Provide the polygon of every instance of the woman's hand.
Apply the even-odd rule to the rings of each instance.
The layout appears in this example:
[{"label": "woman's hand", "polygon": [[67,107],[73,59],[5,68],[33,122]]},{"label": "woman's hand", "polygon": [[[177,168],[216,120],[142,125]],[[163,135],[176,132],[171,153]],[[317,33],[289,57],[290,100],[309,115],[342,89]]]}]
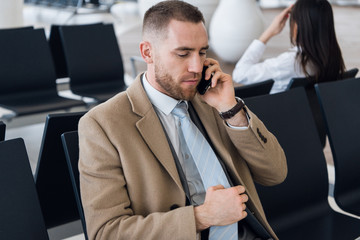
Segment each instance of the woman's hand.
[{"label": "woman's hand", "polygon": [[283,10],[280,14],[275,17],[270,25],[263,33],[260,37],[259,40],[265,44],[274,36],[278,34],[282,31],[291,12],[293,5],[290,5],[290,6]]}]

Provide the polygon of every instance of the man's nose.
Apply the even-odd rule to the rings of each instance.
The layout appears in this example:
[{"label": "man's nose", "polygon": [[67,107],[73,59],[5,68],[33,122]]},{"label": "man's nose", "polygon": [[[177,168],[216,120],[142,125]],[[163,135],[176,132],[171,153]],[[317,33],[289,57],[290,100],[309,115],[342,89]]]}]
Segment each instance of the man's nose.
[{"label": "man's nose", "polygon": [[203,60],[199,57],[201,56],[194,56],[189,63],[188,70],[189,72],[196,73],[201,73],[203,69]]}]

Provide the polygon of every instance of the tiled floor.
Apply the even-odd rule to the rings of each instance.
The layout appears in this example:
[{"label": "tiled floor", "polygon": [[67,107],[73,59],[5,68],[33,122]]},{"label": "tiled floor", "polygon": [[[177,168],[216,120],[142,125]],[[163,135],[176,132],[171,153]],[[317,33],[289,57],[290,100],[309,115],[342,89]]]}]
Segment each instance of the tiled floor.
[{"label": "tiled floor", "polygon": [[[132,2],[127,5],[123,5],[116,14],[105,13],[83,14],[74,15],[69,11],[39,7],[29,6],[25,6],[24,11],[24,21],[25,25],[33,25],[36,27],[44,27],[47,33],[51,24],[61,24],[88,23],[101,21],[114,23],[125,66],[125,70],[127,74],[132,75],[132,70],[130,62],[130,57],[135,55],[139,56],[138,45],[141,39],[141,19],[132,13],[136,13],[136,9]],[[334,6],[335,21],[339,44],[342,48],[343,54],[347,68],[360,67],[360,8]],[[35,172],[36,165],[43,132],[45,118],[48,113],[44,113],[20,118],[16,118],[11,121],[7,122],[7,139],[18,137],[23,137],[26,144],[33,172]],[[78,239],[85,239],[81,232],[81,223],[78,221],[59,228],[49,230],[50,239],[63,239],[69,237],[73,240]],[[289,32],[287,27],[281,34],[275,37],[268,43],[268,47],[264,55],[265,58],[277,55],[289,47]],[[331,152],[328,144],[324,151],[329,167],[330,182],[334,181]],[[264,9],[263,13],[267,23],[270,23],[272,18],[282,9]],[[225,72],[231,73],[235,64],[220,61],[222,68]],[[137,63],[138,71],[145,70],[145,65],[141,63]],[[71,111],[80,111],[85,110],[80,108],[76,108]],[[210,56],[216,57],[210,50]]]}]

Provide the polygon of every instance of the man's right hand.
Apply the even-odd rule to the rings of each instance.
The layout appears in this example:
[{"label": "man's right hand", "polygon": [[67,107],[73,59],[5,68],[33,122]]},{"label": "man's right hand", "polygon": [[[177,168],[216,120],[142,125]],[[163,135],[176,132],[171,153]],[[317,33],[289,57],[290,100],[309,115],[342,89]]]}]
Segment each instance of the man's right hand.
[{"label": "man's right hand", "polygon": [[245,193],[245,188],[240,185],[225,189],[221,184],[216,186],[210,187],[207,189],[204,204],[194,208],[197,231],[201,231],[211,226],[219,226],[228,225],[234,223],[243,219],[247,216],[245,203],[248,201],[248,197]]}]

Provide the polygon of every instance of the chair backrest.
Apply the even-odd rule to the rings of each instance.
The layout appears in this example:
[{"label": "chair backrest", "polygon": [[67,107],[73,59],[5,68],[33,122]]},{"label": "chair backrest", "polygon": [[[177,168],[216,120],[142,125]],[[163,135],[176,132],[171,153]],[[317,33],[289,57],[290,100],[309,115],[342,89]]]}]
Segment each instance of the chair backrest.
[{"label": "chair backrest", "polygon": [[5,138],[6,124],[2,121],[0,121],[0,141],[3,141]]},{"label": "chair backrest", "polygon": [[306,91],[306,92],[313,116],[314,117],[317,128],[321,143],[324,149],[326,142],[326,133],[323,116],[322,116],[320,107],[315,91],[314,87],[314,83],[308,78],[302,77],[304,78],[292,78],[289,83],[287,87],[287,90],[293,89],[299,87],[303,87]]},{"label": "chair backrest", "polygon": [[0,29],[0,31],[17,31],[28,30],[32,30],[35,28],[32,26],[26,26],[22,27],[18,27],[10,28]]},{"label": "chair backrest", "polygon": [[292,224],[296,224],[297,221],[303,221],[305,216],[311,215],[314,208],[328,205],[327,201],[328,195],[328,179],[326,163],[323,151],[309,105],[306,94],[302,87],[291,90],[275,94],[266,95],[245,99],[246,104],[264,123],[269,130],[276,136],[286,155],[288,167],[288,175],[284,182],[278,185],[271,187],[265,187],[257,184],[257,189],[270,225],[273,227],[275,232],[280,231]]},{"label": "chair backrest", "polygon": [[[303,87],[306,89],[312,88],[314,85],[314,83],[312,81],[305,77],[302,77],[298,78],[292,78],[289,83],[287,87],[287,90],[292,89],[298,87]],[[342,79],[355,78],[355,77],[359,70],[357,69],[359,68],[353,68],[343,73],[342,78]]]},{"label": "chair backrest", "polygon": [[46,119],[38,161],[35,176],[36,185],[46,225],[49,228],[79,219],[76,202],[73,192],[71,181],[61,140],[61,136],[64,132],[77,130],[78,122],[85,112],[74,112],[72,113],[67,113],[49,114]]},{"label": "chair backrest", "polygon": [[55,71],[50,51],[45,34],[44,29],[35,29],[33,30],[0,31],[0,86],[0,99],[8,99],[19,94],[26,94],[30,95],[34,92],[41,91],[50,91],[57,92]]},{"label": "chair backrest", "polygon": [[90,24],[86,25],[74,25],[62,26],[60,29],[61,38],[63,43],[64,51],[68,72],[70,79],[70,85],[72,88],[90,84],[100,84],[108,82],[119,82],[119,85],[125,86],[124,77],[124,68],[121,53],[115,33],[113,24]]},{"label": "chair backrest", "polygon": [[235,87],[235,94],[236,96],[241,98],[245,98],[262,95],[269,94],[272,87],[274,83],[274,81],[273,79],[269,79],[261,82],[249,84],[247,85]]},{"label": "chair backrest", "polygon": [[345,72],[344,73],[342,77],[344,78],[342,79],[355,78],[357,73],[358,73],[359,69],[357,68],[353,68],[349,70],[348,70]]},{"label": "chair backrest", "polygon": [[[76,6],[81,7],[85,2],[85,0],[24,0],[24,3],[29,4],[36,4],[43,5],[47,7],[61,8],[78,7]],[[86,0],[87,3],[89,1],[87,0]]]},{"label": "chair backrest", "polygon": [[298,78],[294,78],[290,79],[290,81],[287,87],[287,91],[288,90],[298,87],[302,87],[306,88],[311,85],[311,83],[308,78],[304,77],[300,77]]},{"label": "chair backrest", "polygon": [[80,193],[79,172],[78,167],[79,153],[79,149],[78,132],[76,131],[70,131],[72,132],[67,132],[62,134],[61,136],[67,162],[74,192],[76,201],[77,203],[79,213],[82,224],[85,237],[87,240],[86,224]]},{"label": "chair backrest", "polygon": [[339,207],[346,211],[348,211],[360,216],[360,146],[359,142],[360,130],[359,126],[360,120],[360,100],[359,96],[360,88],[360,78],[354,78],[341,81],[317,84],[315,86],[324,117],[334,162],[335,174],[334,197]]},{"label": "chair backrest", "polygon": [[1,188],[0,201],[1,210],[0,217],[0,239],[12,239],[16,240],[25,239],[36,239],[38,240],[49,239],[42,214],[28,157],[24,141],[20,138],[0,142],[0,190]]},{"label": "chair backrest", "polygon": [[60,30],[59,32],[60,25],[51,25],[49,38],[48,41],[55,67],[56,75],[57,78],[63,78],[68,77],[68,73],[62,44],[60,36]]}]

